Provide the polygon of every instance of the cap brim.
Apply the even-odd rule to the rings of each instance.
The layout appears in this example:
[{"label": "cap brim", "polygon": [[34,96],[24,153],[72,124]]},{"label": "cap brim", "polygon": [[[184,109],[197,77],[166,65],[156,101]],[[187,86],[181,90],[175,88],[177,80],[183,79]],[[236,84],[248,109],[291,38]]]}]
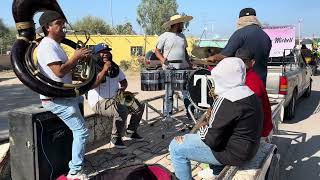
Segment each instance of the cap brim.
[{"label": "cap brim", "polygon": [[191,16],[183,16],[183,17],[173,20],[167,22],[162,25],[163,28],[167,28],[174,24],[185,22],[187,22],[193,19],[193,17]]}]

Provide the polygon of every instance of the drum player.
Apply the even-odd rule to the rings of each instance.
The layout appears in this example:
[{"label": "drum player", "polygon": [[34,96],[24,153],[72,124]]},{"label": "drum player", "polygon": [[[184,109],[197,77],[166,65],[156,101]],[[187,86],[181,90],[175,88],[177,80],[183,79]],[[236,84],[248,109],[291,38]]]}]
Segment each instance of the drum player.
[{"label": "drum player", "polygon": [[[164,70],[165,70],[166,76],[171,77],[173,76],[174,70],[186,70],[191,68],[192,66],[188,58],[187,49],[187,43],[185,35],[182,32],[184,27],[184,23],[189,21],[194,18],[191,16],[187,16],[175,15],[171,17],[170,16],[170,20],[164,23],[162,27],[168,30],[168,31],[160,35],[159,39],[156,46],[155,53],[157,57],[160,61]],[[165,97],[164,104],[165,102],[164,111],[165,120],[171,121],[173,119],[171,118],[173,107],[173,95],[174,91],[171,83],[165,83]],[[190,103],[188,98],[186,90],[182,89],[181,91],[184,99],[184,103],[186,111]],[[187,115],[190,120],[190,116],[187,110],[187,114]]]}]

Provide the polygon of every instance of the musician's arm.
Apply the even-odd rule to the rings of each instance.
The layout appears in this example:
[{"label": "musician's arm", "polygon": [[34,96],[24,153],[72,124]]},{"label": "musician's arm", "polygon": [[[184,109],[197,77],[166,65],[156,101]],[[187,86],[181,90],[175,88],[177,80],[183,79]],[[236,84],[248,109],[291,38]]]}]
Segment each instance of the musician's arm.
[{"label": "musician's arm", "polygon": [[97,87],[105,80],[106,76],[107,75],[109,70],[111,67],[111,63],[112,62],[108,61],[106,62],[105,63],[103,69],[98,73],[96,79],[95,83],[91,86],[91,89],[93,89]]},{"label": "musician's arm", "polygon": [[78,61],[79,60],[87,57],[91,51],[91,50],[84,48],[76,49],[72,57],[64,63],[61,62],[61,60],[55,61],[48,64],[48,66],[53,72],[57,77],[62,78],[67,74],[77,65]]},{"label": "musician's arm", "polygon": [[78,61],[76,58],[73,57],[64,63],[61,62],[63,61],[56,61],[48,64],[48,66],[57,77],[62,78],[67,74],[70,73],[71,69],[75,67]]},{"label": "musician's arm", "polygon": [[163,56],[160,50],[161,49],[156,48],[155,51],[155,53],[158,59],[160,60],[161,64],[164,64],[166,60]]},{"label": "musician's arm", "polygon": [[190,57],[187,51],[187,49],[185,49],[185,56],[186,60],[189,65],[189,67],[190,67],[194,66],[191,64]]},{"label": "musician's arm", "polygon": [[207,58],[206,59],[207,61],[212,62],[218,62],[225,58],[226,58],[226,56],[222,54],[218,53],[220,54],[216,54],[212,56],[210,56]]}]

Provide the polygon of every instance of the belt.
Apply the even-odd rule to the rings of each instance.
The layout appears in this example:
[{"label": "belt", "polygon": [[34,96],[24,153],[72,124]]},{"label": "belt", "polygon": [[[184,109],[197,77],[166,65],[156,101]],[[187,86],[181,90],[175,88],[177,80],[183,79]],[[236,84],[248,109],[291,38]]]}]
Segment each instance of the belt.
[{"label": "belt", "polygon": [[183,63],[183,61],[181,60],[168,60],[168,63]]},{"label": "belt", "polygon": [[52,101],[54,99],[41,99],[42,102]]}]

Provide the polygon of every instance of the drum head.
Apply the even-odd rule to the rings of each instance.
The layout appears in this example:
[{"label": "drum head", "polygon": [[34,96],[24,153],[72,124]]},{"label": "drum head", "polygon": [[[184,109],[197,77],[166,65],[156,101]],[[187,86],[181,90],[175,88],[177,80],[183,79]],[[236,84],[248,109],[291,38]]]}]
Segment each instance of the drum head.
[{"label": "drum head", "polygon": [[[210,81],[205,80],[207,84],[206,88],[206,92],[205,90],[201,88],[202,80],[200,79],[198,79],[195,83],[194,80],[195,75],[211,75],[211,73],[209,70],[205,69],[199,69],[192,73],[191,74],[189,78],[187,83],[187,87],[188,97],[192,104],[198,108],[202,110],[204,110],[208,109],[213,102],[213,98],[211,97],[209,97],[209,87],[212,87],[213,83]],[[200,98],[207,96],[206,101],[205,103],[203,99]],[[206,94],[206,95],[204,94],[205,92]]]}]

